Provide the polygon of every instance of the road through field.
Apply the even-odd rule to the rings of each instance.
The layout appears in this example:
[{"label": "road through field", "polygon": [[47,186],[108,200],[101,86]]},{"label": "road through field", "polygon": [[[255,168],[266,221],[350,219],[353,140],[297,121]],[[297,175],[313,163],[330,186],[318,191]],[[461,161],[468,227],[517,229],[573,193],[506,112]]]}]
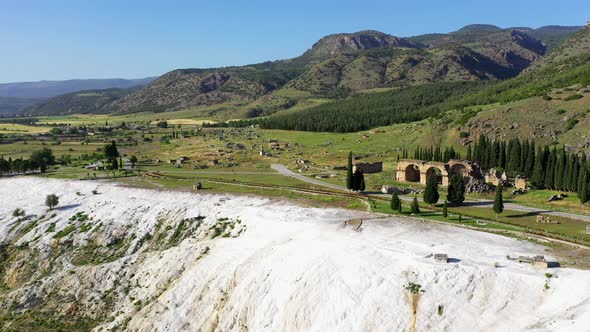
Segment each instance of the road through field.
[{"label": "road through field", "polygon": [[[536,214],[543,214],[575,219],[582,220],[590,223],[590,216],[583,215],[572,213],[555,211],[537,208],[511,203],[505,203],[504,205],[505,209],[515,211]],[[324,182],[301,175],[290,170],[286,166],[279,164],[272,164],[271,167],[282,175],[292,177],[302,181],[337,190],[347,191],[346,187],[334,184]],[[468,201],[463,204],[467,206],[482,207],[490,208],[494,205],[492,200],[479,200],[475,201]],[[389,197],[392,195],[379,193],[368,193],[373,196]],[[400,199],[407,201],[411,201],[414,197],[400,196]]]}]

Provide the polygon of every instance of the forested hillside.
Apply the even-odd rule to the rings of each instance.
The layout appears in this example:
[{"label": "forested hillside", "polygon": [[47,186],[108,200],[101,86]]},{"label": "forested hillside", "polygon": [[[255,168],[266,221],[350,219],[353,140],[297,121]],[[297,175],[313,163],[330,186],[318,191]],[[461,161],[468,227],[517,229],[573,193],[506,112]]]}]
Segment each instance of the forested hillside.
[{"label": "forested hillside", "polygon": [[512,79],[484,84],[468,83],[444,84],[431,84],[391,91],[353,96],[345,100],[325,104],[297,113],[273,116],[260,121],[260,125],[265,128],[314,131],[348,132],[364,130],[374,127],[419,120],[439,114],[444,111],[480,105],[512,102],[535,96],[542,96],[547,99],[552,99],[548,94],[553,90],[574,85],[586,86],[590,85],[590,52],[579,52],[574,56],[570,55],[572,48],[583,50],[590,46],[590,30],[587,26],[548,55],[553,59],[531,69]]}]

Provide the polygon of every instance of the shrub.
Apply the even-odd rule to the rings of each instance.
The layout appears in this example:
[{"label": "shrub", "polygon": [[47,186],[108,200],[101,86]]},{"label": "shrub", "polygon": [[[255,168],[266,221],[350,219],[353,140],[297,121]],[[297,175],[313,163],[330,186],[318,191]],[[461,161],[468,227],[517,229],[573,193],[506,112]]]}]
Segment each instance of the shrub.
[{"label": "shrub", "polygon": [[562,114],[566,113],[566,111],[562,109],[558,109],[560,110],[557,110],[557,114],[561,115]]},{"label": "shrub", "polygon": [[466,138],[470,136],[469,132],[463,131],[461,131],[459,135],[461,139],[462,138]]},{"label": "shrub", "polygon": [[420,289],[423,287],[419,284],[418,284],[410,282],[409,284],[405,286],[405,289],[409,291],[409,292],[413,294],[417,294],[421,292],[424,292],[424,290]]},{"label": "shrub", "polygon": [[13,217],[17,217],[17,218],[25,215],[25,211],[23,209],[17,208],[13,211],[12,215]]},{"label": "shrub", "polygon": [[553,99],[551,96],[547,95],[543,95],[542,99],[543,98],[545,100],[549,101]]},{"label": "shrub", "polygon": [[566,123],[566,131],[573,129],[573,128],[579,121],[576,119],[569,119]]},{"label": "shrub", "polygon": [[578,94],[574,94],[569,96],[568,96],[563,99],[565,101],[577,100],[578,99],[583,98],[583,95]]}]

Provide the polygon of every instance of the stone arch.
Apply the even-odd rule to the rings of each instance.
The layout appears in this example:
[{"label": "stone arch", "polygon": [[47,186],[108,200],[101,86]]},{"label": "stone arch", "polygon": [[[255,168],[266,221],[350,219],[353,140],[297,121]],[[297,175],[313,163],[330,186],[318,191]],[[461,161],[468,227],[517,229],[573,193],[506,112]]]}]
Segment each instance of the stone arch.
[{"label": "stone arch", "polygon": [[439,185],[442,185],[443,183],[443,170],[436,166],[431,166],[426,170],[425,175],[425,180],[427,183],[428,179],[432,176],[435,176]]},{"label": "stone arch", "polygon": [[420,182],[421,178],[421,174],[419,165],[414,164],[410,164],[405,167],[404,171],[405,181],[408,182]]}]

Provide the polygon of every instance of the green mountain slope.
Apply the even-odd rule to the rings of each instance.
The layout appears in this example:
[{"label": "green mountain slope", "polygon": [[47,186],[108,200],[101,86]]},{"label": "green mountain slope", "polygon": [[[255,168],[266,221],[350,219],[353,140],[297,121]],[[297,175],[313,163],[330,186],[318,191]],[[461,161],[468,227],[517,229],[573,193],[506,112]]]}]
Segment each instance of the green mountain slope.
[{"label": "green mountain slope", "polygon": [[[143,88],[120,98],[114,98],[109,105],[92,106],[82,112],[104,112],[108,110],[118,113],[131,113],[145,111],[165,112],[226,104],[241,104],[240,109],[231,113],[240,117],[251,117],[268,115],[290,109],[298,109],[300,104],[308,104],[310,98],[332,99],[339,100],[367,90],[398,88],[441,82],[455,82],[489,80],[503,80],[516,76],[544,55],[547,49],[543,42],[532,37],[525,28],[503,29],[489,25],[470,25],[450,34],[437,34],[406,38],[401,38],[373,30],[330,35],[322,38],[299,57],[244,66],[204,69],[180,69],[167,73]],[[31,114],[71,112],[80,109],[81,101],[69,98],[75,104],[65,105],[66,97],[57,102],[60,107],[38,106],[27,109]],[[559,38],[555,28],[547,28],[537,35]]]},{"label": "green mountain slope", "polygon": [[24,111],[25,114],[43,115],[65,114],[106,114],[112,111],[111,107],[114,102],[140,89],[140,87],[133,87],[135,88],[121,89],[87,90],[64,94],[49,99],[28,107]]},{"label": "green mountain slope", "polygon": [[[356,131],[397,123],[414,121],[433,116],[439,116],[446,111],[499,103],[509,103],[533,97],[542,98],[547,100],[558,99],[556,89],[567,89],[571,91],[563,101],[579,100],[582,108],[586,101],[585,94],[590,91],[590,52],[579,52],[572,56],[573,50],[584,50],[590,43],[590,28],[586,27],[567,40],[559,47],[553,50],[550,55],[552,60],[533,67],[529,70],[512,79],[482,84],[457,83],[453,85],[430,84],[393,91],[354,96],[345,100],[325,104],[297,113],[273,116],[260,121],[261,126],[266,128],[300,130],[345,132]],[[463,123],[477,113],[467,110],[462,117]],[[498,114],[499,124],[507,119]]]}]

